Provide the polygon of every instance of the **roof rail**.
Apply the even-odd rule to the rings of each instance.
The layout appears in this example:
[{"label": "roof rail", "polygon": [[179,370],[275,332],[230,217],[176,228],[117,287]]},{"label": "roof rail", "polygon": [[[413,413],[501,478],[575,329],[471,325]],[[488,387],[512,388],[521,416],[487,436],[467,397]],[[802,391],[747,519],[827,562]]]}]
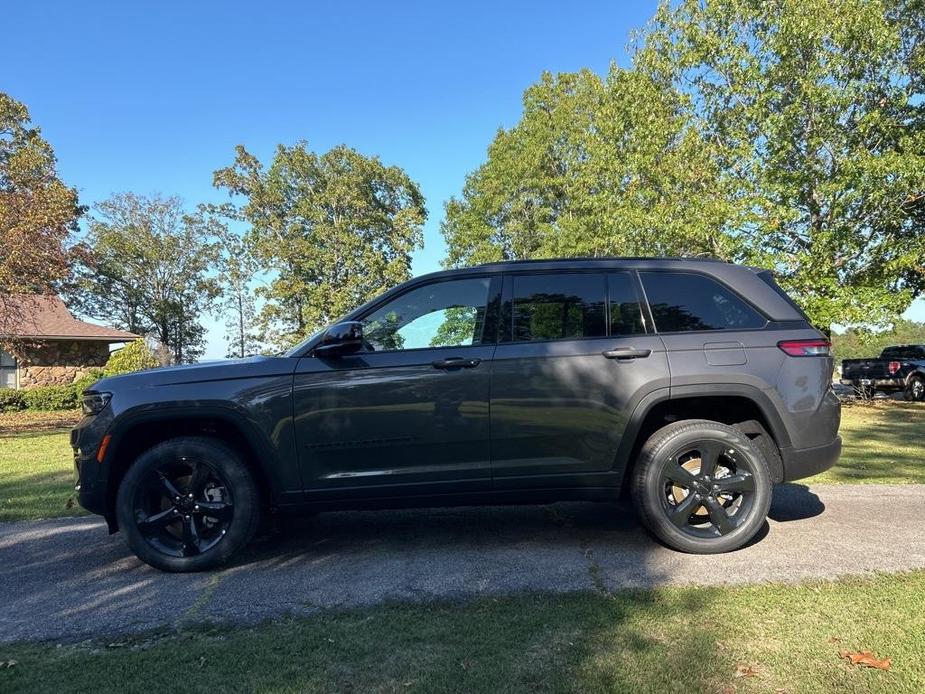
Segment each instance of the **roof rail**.
[{"label": "roof rail", "polygon": [[479,264],[473,267],[480,267],[504,264],[526,264],[560,262],[589,261],[642,261],[646,260],[653,261],[686,261],[726,263],[722,259],[711,256],[692,257],[674,256],[577,256],[575,257],[543,258],[493,261]]}]

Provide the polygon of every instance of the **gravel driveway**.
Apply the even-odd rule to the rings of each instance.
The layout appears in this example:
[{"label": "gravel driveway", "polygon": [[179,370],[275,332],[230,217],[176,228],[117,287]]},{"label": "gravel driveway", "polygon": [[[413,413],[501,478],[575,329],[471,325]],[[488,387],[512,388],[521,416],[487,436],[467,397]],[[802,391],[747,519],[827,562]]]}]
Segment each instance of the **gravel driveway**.
[{"label": "gravel driveway", "polygon": [[253,543],[235,565],[211,574],[170,575],[148,568],[129,554],[120,535],[108,536],[101,521],[91,518],[0,524],[0,642],[40,639],[66,640],[208,621],[250,622],[280,614],[307,614],[320,608],[367,605],[389,600],[453,599],[527,591],[615,590],[627,587],[694,584],[734,584],[796,580],[925,567],[925,485],[818,485],[810,488],[793,484],[777,486],[768,526],[755,543],[732,554],[717,556],[683,555],[660,546],[641,530],[629,509],[605,504],[567,503],[544,506],[332,513],[293,522],[282,534]]}]

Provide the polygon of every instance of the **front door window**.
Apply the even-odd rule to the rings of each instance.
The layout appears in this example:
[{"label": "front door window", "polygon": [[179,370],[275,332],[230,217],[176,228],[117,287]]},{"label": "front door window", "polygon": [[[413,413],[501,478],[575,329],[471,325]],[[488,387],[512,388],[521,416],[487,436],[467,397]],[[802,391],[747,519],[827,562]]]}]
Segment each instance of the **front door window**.
[{"label": "front door window", "polygon": [[369,351],[391,351],[477,345],[483,343],[490,277],[460,279],[430,284],[409,291],[380,307],[364,319],[364,337]]}]

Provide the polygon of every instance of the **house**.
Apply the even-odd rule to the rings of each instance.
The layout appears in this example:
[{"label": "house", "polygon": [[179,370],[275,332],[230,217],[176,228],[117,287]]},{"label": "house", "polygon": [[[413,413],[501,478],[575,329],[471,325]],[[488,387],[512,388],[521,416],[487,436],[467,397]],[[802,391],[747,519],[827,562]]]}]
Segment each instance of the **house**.
[{"label": "house", "polygon": [[9,312],[11,327],[6,329],[5,346],[0,345],[0,388],[31,388],[36,386],[69,384],[87,374],[90,369],[104,366],[109,357],[111,344],[129,342],[139,338],[136,334],[81,321],[74,318],[59,297],[50,295],[23,295],[4,298],[4,304]]}]

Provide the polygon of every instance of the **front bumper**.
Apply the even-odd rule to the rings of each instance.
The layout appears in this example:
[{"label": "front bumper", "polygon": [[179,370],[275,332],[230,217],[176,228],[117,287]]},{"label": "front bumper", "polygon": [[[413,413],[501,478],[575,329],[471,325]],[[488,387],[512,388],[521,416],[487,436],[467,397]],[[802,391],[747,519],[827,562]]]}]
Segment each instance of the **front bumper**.
[{"label": "front bumper", "polygon": [[84,417],[70,433],[70,442],[73,452],[75,479],[75,492],[79,504],[86,510],[99,515],[110,517],[108,486],[110,466],[105,459],[101,463],[97,459],[97,452],[111,421],[106,409],[102,414],[92,417]]},{"label": "front bumper", "polygon": [[841,437],[837,435],[834,440],[824,445],[810,448],[798,449],[786,447],[781,449],[784,477],[783,481],[787,482],[813,476],[831,468],[840,456],[842,446]]}]

